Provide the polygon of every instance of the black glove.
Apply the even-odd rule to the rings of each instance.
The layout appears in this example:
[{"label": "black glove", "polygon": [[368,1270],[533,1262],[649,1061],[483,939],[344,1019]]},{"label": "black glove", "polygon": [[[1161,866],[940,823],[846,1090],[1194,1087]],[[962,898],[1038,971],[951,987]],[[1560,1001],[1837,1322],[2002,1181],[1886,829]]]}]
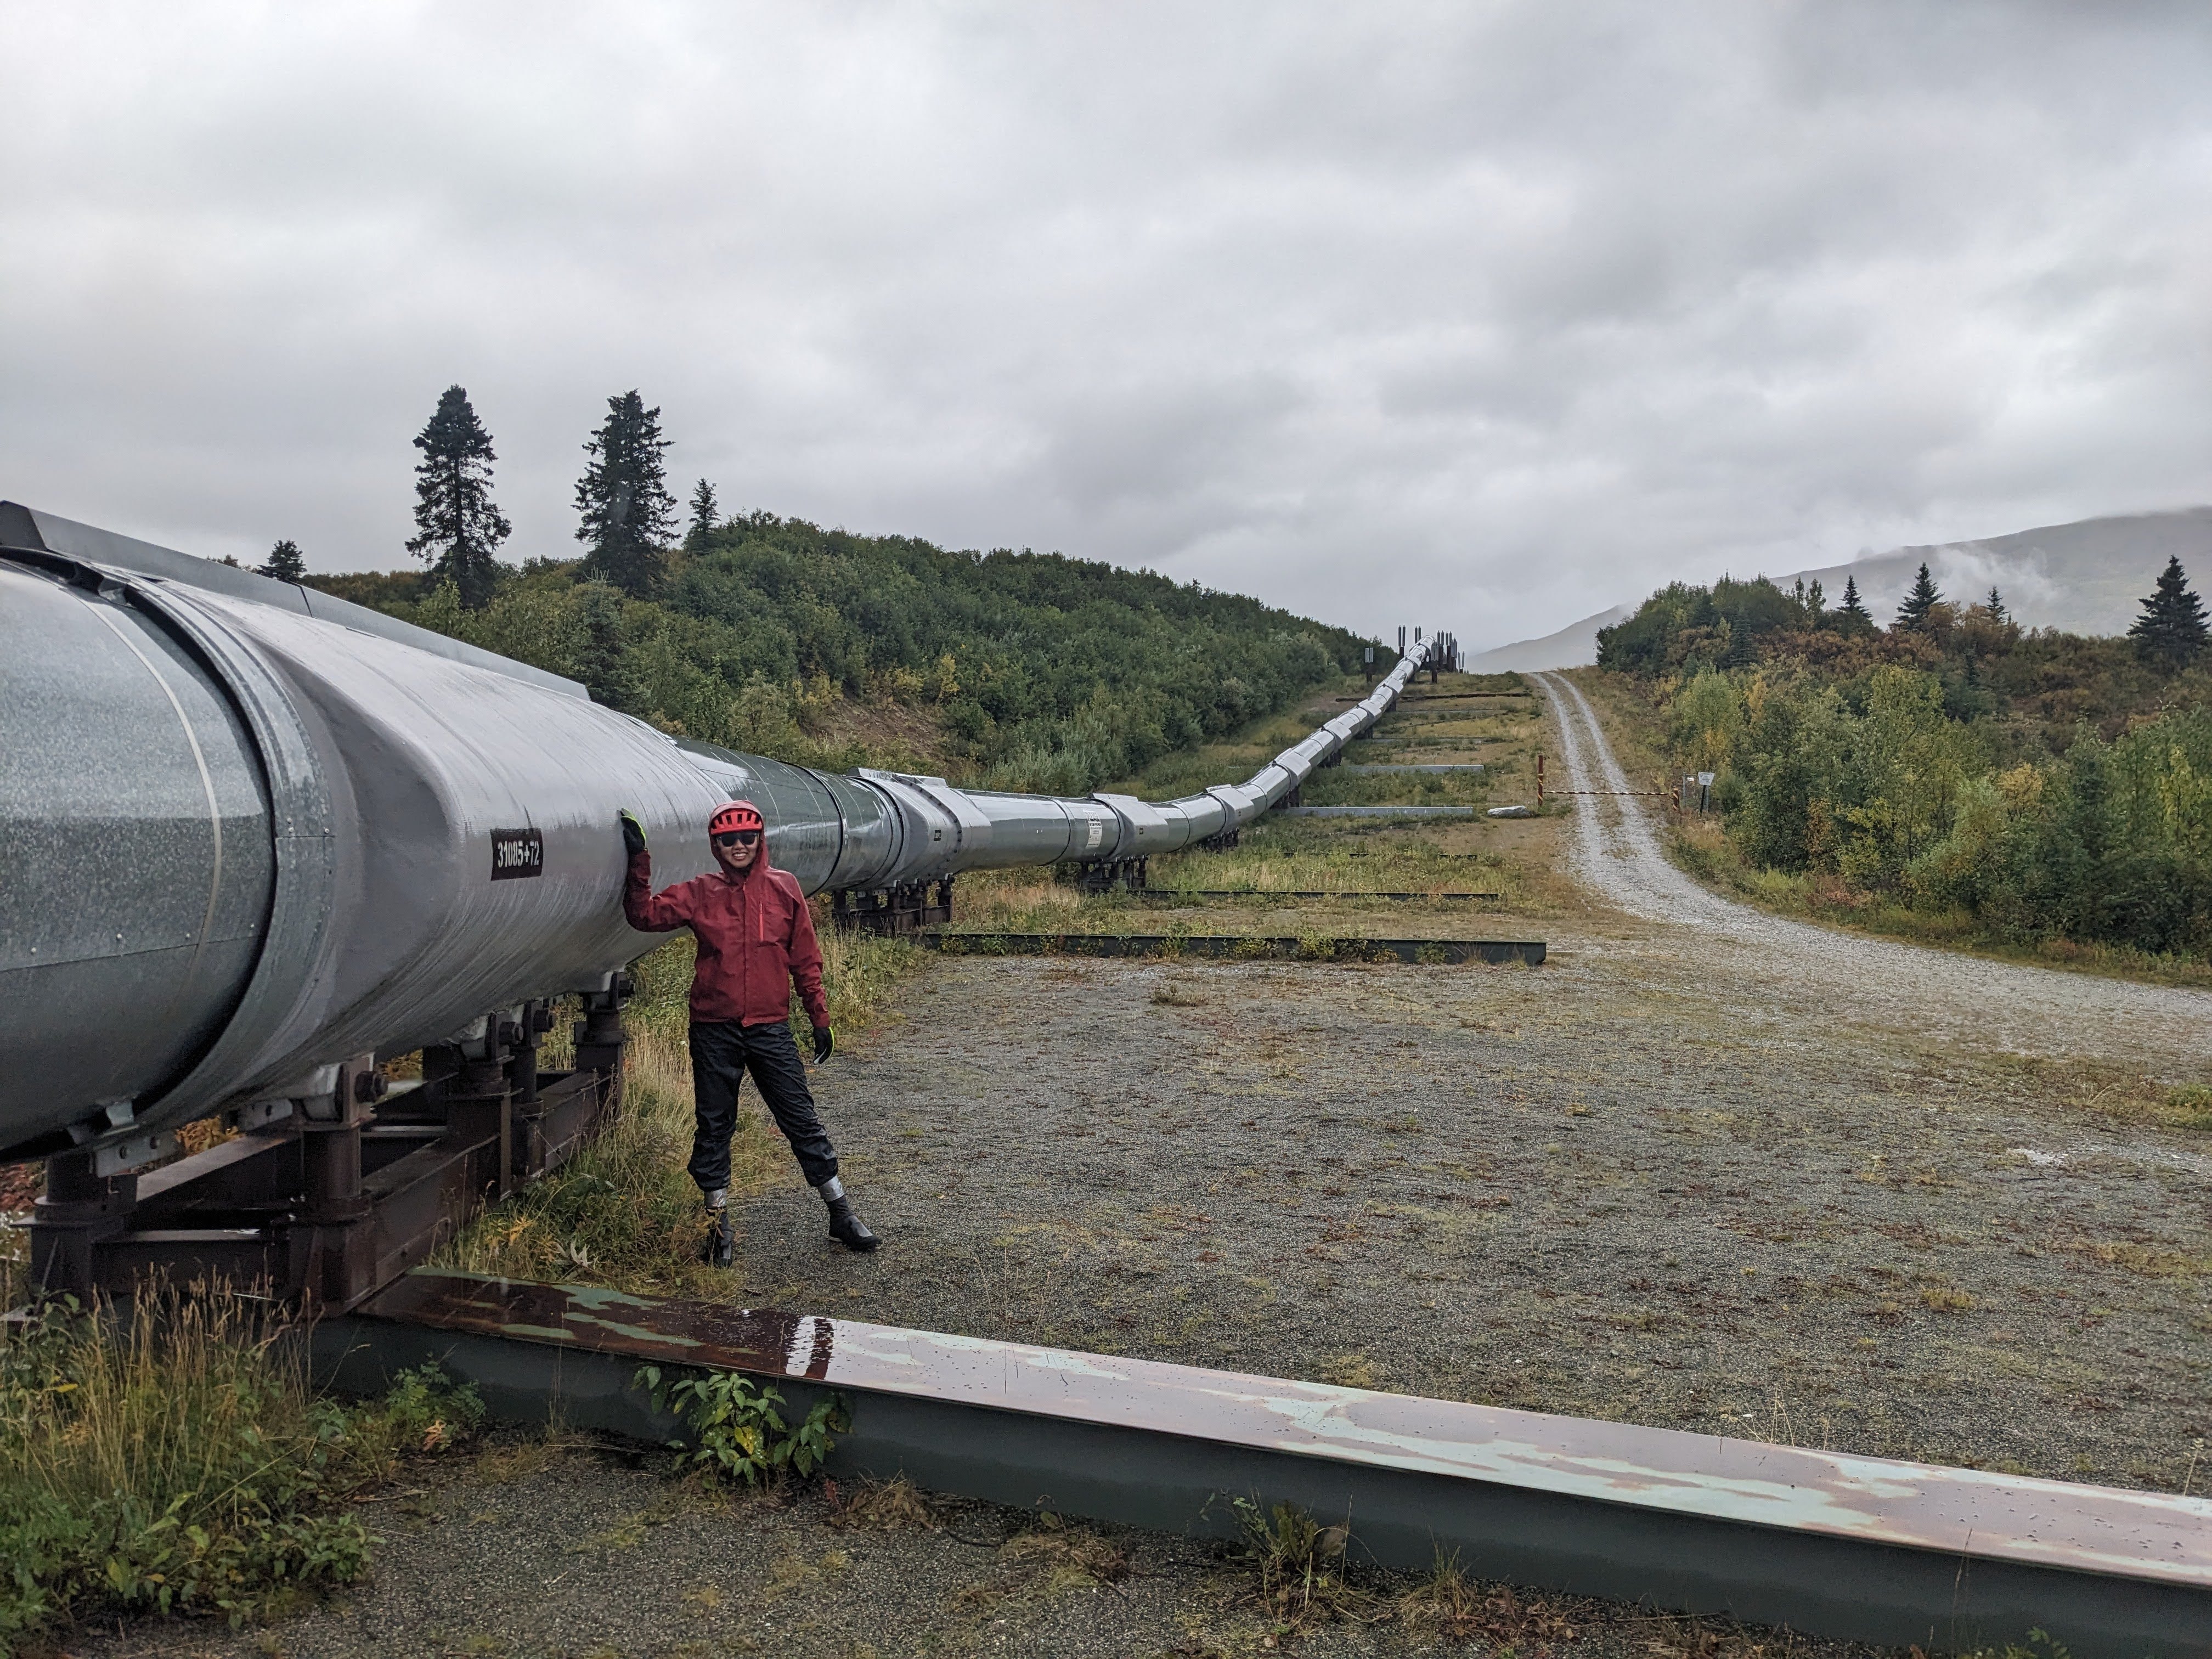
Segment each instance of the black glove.
[{"label": "black glove", "polygon": [[830,1058],[834,1047],[832,1031],[827,1024],[811,1028],[814,1048],[814,1063],[818,1066],[823,1064]]},{"label": "black glove", "polygon": [[628,809],[623,809],[619,813],[619,819],[627,855],[633,858],[647,850],[647,840],[641,825]]}]

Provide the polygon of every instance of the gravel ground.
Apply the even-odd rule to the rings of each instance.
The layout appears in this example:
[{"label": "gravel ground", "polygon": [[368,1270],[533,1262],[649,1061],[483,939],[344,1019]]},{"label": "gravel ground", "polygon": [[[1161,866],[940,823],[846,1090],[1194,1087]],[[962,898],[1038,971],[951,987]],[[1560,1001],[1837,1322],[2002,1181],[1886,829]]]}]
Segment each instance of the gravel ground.
[{"label": "gravel ground", "polygon": [[[738,1297],[872,1320],[1692,1429],[2111,1482],[2181,1487],[2212,1421],[2205,1137],[2128,1119],[2160,1085],[2201,1081],[2208,996],[1939,953],[1773,919],[1703,892],[1667,864],[1633,802],[1586,795],[1574,817],[1510,826],[1535,852],[1547,836],[1609,902],[1581,914],[1480,917],[1485,937],[1547,936],[1552,959],[1541,969],[955,958],[928,961],[882,1023],[816,1077],[855,1198],[887,1243],[871,1258],[836,1252],[797,1175],[744,1207]],[[838,1532],[818,1499],[706,1510],[656,1474],[580,1451],[507,1477],[447,1471],[393,1532],[374,1589],[227,1652],[1238,1654],[1264,1650],[1244,1578],[1179,1540],[1123,1538],[1140,1575],[1103,1590],[991,1547],[1030,1520],[971,1510],[950,1531]],[[1570,683],[1546,676],[1572,787],[1625,788],[1589,708]],[[1698,1640],[1617,1610],[1589,1612],[1577,1654],[1710,1652]],[[1331,1628],[1298,1639],[1311,1654],[1422,1652],[1434,1642],[1394,1626]],[[73,1651],[185,1650],[185,1635],[140,1630]],[[1293,932],[1297,912],[1239,909],[1218,931]],[[1369,912],[1371,932],[1411,931],[1399,913]],[[1135,932],[1191,913],[1127,913]]]},{"label": "gravel ground", "polygon": [[[510,1437],[476,1458],[415,1470],[418,1480],[371,1507],[383,1544],[372,1583],[270,1628],[234,1632],[216,1623],[151,1622],[72,1632],[63,1650],[83,1659],[273,1659],[605,1658],[771,1655],[799,1659],[902,1659],[924,1654],[1066,1656],[1069,1659],[1242,1659],[1290,1648],[1307,1659],[1387,1659],[1499,1649],[1594,1659],[1716,1659],[1717,1654],[1785,1659],[1784,1646],[1723,1624],[1698,1624],[1569,1599],[1485,1610],[1474,1627],[1488,1639],[1474,1649],[1392,1601],[1401,1587],[1377,1584],[1355,1619],[1282,1635],[1255,1601],[1249,1573],[1194,1541],[1125,1530],[1097,1531],[987,1505],[938,1503],[927,1521],[886,1528],[844,1525],[819,1488],[791,1497],[724,1496],[672,1480],[650,1458],[584,1445],[553,1446]],[[1786,1659],[1849,1659],[1860,1650],[1796,1638]]]}]

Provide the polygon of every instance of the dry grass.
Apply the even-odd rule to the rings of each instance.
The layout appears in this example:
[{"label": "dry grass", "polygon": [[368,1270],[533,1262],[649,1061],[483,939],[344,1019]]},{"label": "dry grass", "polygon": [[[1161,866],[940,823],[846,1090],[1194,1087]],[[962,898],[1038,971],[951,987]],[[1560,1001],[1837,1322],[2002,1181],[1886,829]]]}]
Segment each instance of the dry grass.
[{"label": "dry grass", "polygon": [[[686,1171],[693,1131],[692,1080],[687,1047],[689,988],[696,947],[686,933],[644,957],[632,969],[637,988],[628,1012],[623,1109],[565,1166],[486,1212],[434,1255],[433,1265],[509,1278],[604,1284],[641,1293],[712,1298],[727,1292],[728,1275],[701,1261],[707,1224],[696,1188]],[[885,994],[920,958],[909,944],[845,933],[823,927],[824,982],[833,1026],[848,1036],[878,1016]],[[788,1176],[792,1161],[787,1144],[756,1109],[741,1109],[732,1143],[732,1194],[736,1199],[763,1191]]]},{"label": "dry grass", "polygon": [[1088,1528],[1070,1526],[1048,1515],[1039,1530],[1021,1534],[1007,1540],[999,1550],[1000,1562],[1027,1571],[1036,1591],[1048,1595],[1075,1589],[1108,1586],[1129,1577],[1133,1565],[1126,1549]]},{"label": "dry grass", "polygon": [[0,1346],[0,1537],[7,1540],[9,1571],[0,1577],[0,1653],[51,1620],[88,1606],[258,1617],[362,1571],[370,1540],[359,1521],[335,1506],[362,1486],[388,1479],[406,1457],[465,1443],[483,1414],[474,1397],[429,1373],[405,1375],[382,1404],[348,1409],[311,1394],[297,1331],[270,1315],[266,1300],[199,1284],[183,1291],[161,1280],[144,1282],[129,1304],[51,1304]]},{"label": "dry grass", "polygon": [[2081,1115],[2119,1124],[2199,1132],[2212,1130],[2212,1088],[2199,1085],[2172,1085],[2167,1080],[2132,1069],[2077,1060],[2056,1061],[2027,1054],[2003,1057],[2024,1083],[2054,1093],[2068,1109]]},{"label": "dry grass", "polygon": [[1252,1571],[1258,1601],[1282,1632],[1291,1633],[1335,1620],[1376,1623],[1389,1617],[1392,1608],[1374,1592],[1350,1583],[1345,1571],[1351,1531],[1347,1524],[1323,1525],[1305,1510],[1286,1502],[1263,1510],[1258,1504],[1239,1498],[1235,1505],[1246,1544],[1244,1559]]},{"label": "dry grass", "polygon": [[1334,1385],[1369,1390],[1381,1389],[1384,1385],[1384,1372],[1368,1355],[1359,1352],[1346,1352],[1332,1356],[1322,1362],[1319,1368],[1320,1380]]},{"label": "dry grass", "polygon": [[1207,1006],[1208,1000],[1198,994],[1194,982],[1182,979],[1175,979],[1152,992],[1149,1000],[1156,1006],[1190,1008]]},{"label": "dry grass", "polygon": [[[565,1166],[489,1210],[434,1255],[434,1265],[508,1278],[605,1284],[647,1294],[712,1296],[727,1278],[701,1261],[707,1223],[696,1187],[685,1170],[694,1126],[688,1054],[679,1042],[651,1024],[640,1024],[627,1046],[624,1109]],[[782,1176],[790,1161],[787,1147],[756,1110],[741,1110],[732,1145],[732,1188],[738,1194],[763,1190]]]},{"label": "dry grass", "polygon": [[1509,1586],[1470,1579],[1462,1571],[1456,1558],[1439,1552],[1430,1574],[1397,1596],[1394,1604],[1399,1620],[1410,1632],[1437,1635],[1457,1643],[1481,1639],[1492,1647],[1514,1652],[1541,1653],[1548,1644],[1574,1641],[1577,1626],[1553,1604],[1519,1594]]},{"label": "dry grass", "polygon": [[832,1525],[855,1530],[891,1531],[915,1528],[934,1529],[939,1523],[927,1497],[903,1474],[885,1480],[862,1480],[848,1492],[841,1490],[835,1480],[825,1479],[822,1488]]}]

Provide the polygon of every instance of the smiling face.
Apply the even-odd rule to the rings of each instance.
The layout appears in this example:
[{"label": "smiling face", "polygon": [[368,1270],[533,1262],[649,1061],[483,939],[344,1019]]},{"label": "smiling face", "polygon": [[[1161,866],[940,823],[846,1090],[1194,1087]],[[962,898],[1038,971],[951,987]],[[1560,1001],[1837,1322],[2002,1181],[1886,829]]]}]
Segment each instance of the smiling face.
[{"label": "smiling face", "polygon": [[726,872],[734,877],[747,871],[759,855],[762,845],[762,832],[757,830],[741,830],[714,836],[709,840],[714,857]]}]

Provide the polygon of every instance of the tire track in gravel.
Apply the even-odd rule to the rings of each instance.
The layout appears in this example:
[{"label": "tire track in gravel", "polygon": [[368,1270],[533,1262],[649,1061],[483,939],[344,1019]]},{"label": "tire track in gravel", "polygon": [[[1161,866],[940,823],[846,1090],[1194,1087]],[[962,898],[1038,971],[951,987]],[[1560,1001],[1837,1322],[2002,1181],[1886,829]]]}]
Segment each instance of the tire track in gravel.
[{"label": "tire track in gravel", "polygon": [[[2143,984],[1979,957],[1837,931],[1771,915],[1704,889],[1666,858],[1645,810],[1632,795],[1578,794],[1573,866],[1577,876],[1619,909],[1665,927],[1677,950],[1728,952],[1733,970],[1813,994],[1834,1017],[1911,1030],[1972,1048],[2129,1065],[2174,1082],[2201,1080],[2212,1030],[2212,992]],[[1546,693],[1572,788],[1626,792],[1631,787],[1583,692],[1562,674],[1531,673]],[[2212,1159],[2198,1156],[2187,1167],[2212,1173]]]}]

